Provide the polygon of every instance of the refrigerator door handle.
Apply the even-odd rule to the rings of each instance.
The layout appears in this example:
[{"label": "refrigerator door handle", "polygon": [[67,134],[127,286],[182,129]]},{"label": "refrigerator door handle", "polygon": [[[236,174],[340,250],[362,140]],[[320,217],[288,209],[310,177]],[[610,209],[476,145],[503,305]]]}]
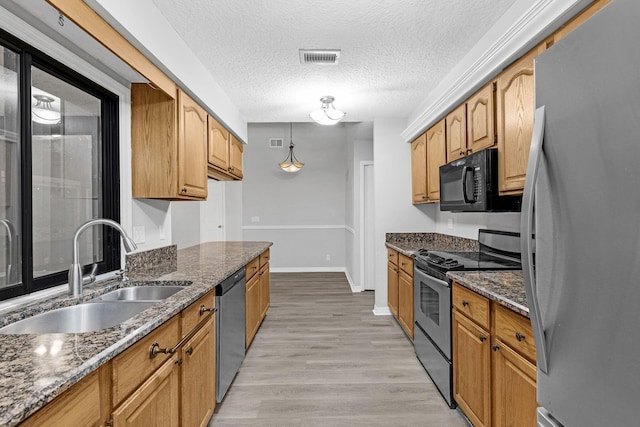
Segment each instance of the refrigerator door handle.
[{"label": "refrigerator door handle", "polygon": [[525,185],[522,202],[521,223],[521,246],[523,274],[526,296],[535,340],[537,357],[537,368],[547,375],[548,371],[548,350],[537,297],[533,259],[533,217],[535,185],[537,180],[544,138],[545,116],[545,106],[536,109],[534,117],[534,125],[527,168]]}]

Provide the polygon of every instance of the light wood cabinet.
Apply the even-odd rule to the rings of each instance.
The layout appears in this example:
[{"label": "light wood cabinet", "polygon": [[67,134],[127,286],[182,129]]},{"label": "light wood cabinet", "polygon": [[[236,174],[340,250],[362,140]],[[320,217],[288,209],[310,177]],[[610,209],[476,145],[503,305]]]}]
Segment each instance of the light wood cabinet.
[{"label": "light wood cabinet", "polygon": [[246,283],[246,318],[245,333],[246,347],[248,349],[260,325],[260,297],[259,274],[254,274]]},{"label": "light wood cabinet", "polygon": [[179,426],[179,377],[179,354],[173,354],[162,366],[113,412],[113,427],[147,426],[175,427]]},{"label": "light wood cabinet", "polygon": [[475,426],[536,426],[536,379],[535,348],[530,320],[497,303],[454,282],[453,287],[453,344],[454,398],[465,414]]},{"label": "light wood cabinet", "polygon": [[220,181],[239,180],[243,178],[242,170],[243,150],[243,144],[212,116],[208,116],[208,144],[207,171],[209,177]]},{"label": "light wood cabinet", "polygon": [[19,425],[27,427],[38,426],[58,427],[77,426],[86,426],[99,427],[106,426],[110,416],[110,389],[111,385],[109,372],[110,366],[104,365],[80,381]]},{"label": "light wood cabinet", "polygon": [[387,248],[388,254],[388,306],[391,312],[397,320],[398,318],[398,282],[399,270],[397,265],[398,255],[397,251]]},{"label": "light wood cabinet", "polygon": [[544,43],[529,52],[501,73],[497,78],[496,99],[496,110],[498,157],[498,166],[499,190],[500,194],[521,194],[524,188],[526,172],[533,128],[533,120],[535,108],[534,95],[534,60],[544,49]]},{"label": "light wood cabinet", "polygon": [[564,25],[553,34],[553,42],[556,43],[582,24],[605,6],[611,2],[611,0],[595,0],[591,5],[584,9],[581,13]]},{"label": "light wood cabinet", "polygon": [[466,103],[466,114],[467,118],[466,122],[467,130],[467,148],[466,153],[470,154],[496,145],[495,128],[495,109],[494,96],[496,87],[493,82],[485,86],[469,98]]},{"label": "light wood cabinet", "polygon": [[411,145],[411,162],[412,184],[412,203],[415,204],[428,203],[427,182],[427,159],[426,136],[426,132],[413,141]]},{"label": "light wood cabinet", "polygon": [[450,162],[459,158],[463,157],[468,154],[467,149],[467,134],[466,115],[467,104],[462,104],[446,116],[446,148],[447,152],[445,161]]},{"label": "light wood cabinet", "polygon": [[269,264],[267,263],[261,267],[259,274],[259,281],[260,319],[260,323],[265,317],[267,312],[270,305],[270,279]]},{"label": "light wood cabinet", "polygon": [[477,427],[491,425],[491,394],[490,335],[488,331],[482,328],[455,310],[453,316],[453,354],[454,386],[454,398],[469,420]]},{"label": "light wood cabinet", "polygon": [[429,203],[439,201],[440,197],[439,167],[447,163],[446,158],[445,120],[444,118],[427,131],[427,194]]},{"label": "light wood cabinet", "polygon": [[191,426],[196,427],[206,427],[215,410],[215,351],[214,328],[214,319],[212,315],[210,320],[188,341],[183,346],[181,352],[182,365],[181,380],[181,425],[185,427]]},{"label": "light wood cabinet", "polygon": [[173,200],[205,200],[207,195],[206,172],[207,128],[207,113],[185,94],[178,89],[176,100],[160,90],[145,84],[131,84],[131,111],[132,186],[133,198],[151,198]]},{"label": "light wood cabinet", "polygon": [[399,267],[398,282],[398,321],[411,340],[414,338],[414,301],[413,278],[413,259],[402,254],[398,254]]}]

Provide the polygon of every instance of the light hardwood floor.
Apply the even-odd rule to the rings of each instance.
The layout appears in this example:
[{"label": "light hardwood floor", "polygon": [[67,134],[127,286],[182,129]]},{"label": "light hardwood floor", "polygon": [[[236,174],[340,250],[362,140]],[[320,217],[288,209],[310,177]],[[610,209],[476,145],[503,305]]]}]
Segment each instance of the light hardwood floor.
[{"label": "light hardwood floor", "polygon": [[374,300],[373,292],[352,293],[343,273],[271,273],[271,307],[247,354],[239,372],[222,403],[218,405],[209,426],[305,426],[467,426],[457,411],[449,409],[416,358],[411,344],[391,316],[374,316],[372,312]]}]

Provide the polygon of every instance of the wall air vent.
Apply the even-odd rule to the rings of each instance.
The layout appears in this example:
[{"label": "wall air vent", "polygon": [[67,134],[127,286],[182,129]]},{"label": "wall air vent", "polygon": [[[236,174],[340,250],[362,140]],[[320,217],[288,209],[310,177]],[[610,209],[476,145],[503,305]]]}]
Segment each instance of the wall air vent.
[{"label": "wall air vent", "polygon": [[284,146],[283,138],[270,138],[269,141],[269,148],[283,148]]},{"label": "wall air vent", "polygon": [[337,49],[299,49],[300,61],[301,64],[326,65],[333,65],[338,64],[338,60],[340,57],[341,50]]}]

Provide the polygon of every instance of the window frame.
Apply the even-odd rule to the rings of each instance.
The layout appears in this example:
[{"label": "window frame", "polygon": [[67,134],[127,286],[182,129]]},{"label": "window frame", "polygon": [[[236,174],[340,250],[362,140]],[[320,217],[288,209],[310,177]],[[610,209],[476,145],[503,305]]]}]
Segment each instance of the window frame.
[{"label": "window frame", "polygon": [[[32,206],[32,155],[31,151],[32,137],[31,104],[31,65],[101,100],[101,121],[102,147],[101,158],[102,173],[101,204],[102,210],[101,217],[120,222],[119,114],[119,97],[103,87],[39,50],[1,29],[0,30],[0,45],[17,53],[20,57],[19,74],[19,115],[21,170],[20,174],[21,182],[21,225],[18,232],[22,235],[20,252],[22,280],[16,285],[0,289],[0,301],[42,290],[68,282],[67,270],[33,279],[33,229]],[[121,250],[120,237],[116,231],[109,227],[102,226],[102,243],[103,261],[98,264],[98,274],[118,270],[121,266]],[[92,265],[84,265],[83,272],[88,273]],[[73,249],[69,247],[70,254]]]}]

